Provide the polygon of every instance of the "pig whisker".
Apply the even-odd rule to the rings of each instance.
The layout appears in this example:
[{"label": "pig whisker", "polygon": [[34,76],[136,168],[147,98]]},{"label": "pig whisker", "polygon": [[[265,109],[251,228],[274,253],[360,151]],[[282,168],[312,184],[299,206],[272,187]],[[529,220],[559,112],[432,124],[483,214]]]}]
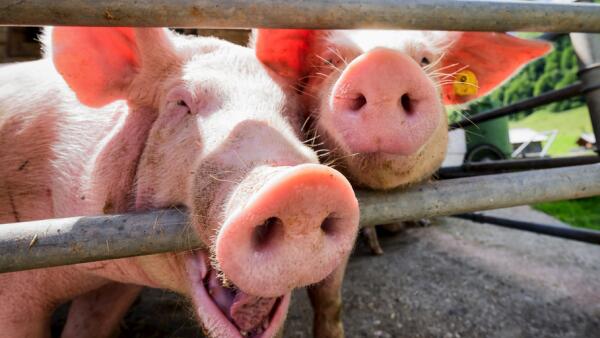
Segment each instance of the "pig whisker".
[{"label": "pig whisker", "polygon": [[316,96],[305,91],[305,87],[300,84],[295,84],[293,85],[289,85],[290,88],[294,91],[303,95],[306,95],[316,100],[320,99]]},{"label": "pig whisker", "polygon": [[[434,61],[434,62],[424,66],[423,69],[423,70],[427,72],[428,70],[433,69],[439,64],[444,57],[445,55],[445,53],[441,53],[443,54]],[[438,69],[443,69],[449,67],[447,66],[443,66],[445,67],[441,67]]]},{"label": "pig whisker", "polygon": [[450,78],[454,78],[455,76],[455,74],[451,73],[434,72],[432,72],[434,73],[430,73],[429,75],[436,78],[443,78],[441,79]]},{"label": "pig whisker", "polygon": [[325,64],[326,67],[330,67],[337,71],[337,72],[341,73],[341,70],[337,67],[336,67],[334,63],[329,60],[328,60],[324,58],[319,55],[317,55],[318,58],[322,60]]},{"label": "pig whisker", "polygon": [[319,149],[314,152],[320,157],[326,156],[332,153],[331,152],[329,149]]},{"label": "pig whisker", "polygon": [[302,125],[300,129],[300,130],[304,132],[311,119],[311,118],[310,114],[305,120]]},{"label": "pig whisker", "polygon": [[314,136],[316,137],[313,137],[302,142],[302,143],[307,144],[313,144],[316,139],[317,137],[318,139],[318,136]]},{"label": "pig whisker", "polygon": [[340,161],[347,158],[351,158],[356,156],[360,154],[358,153],[353,153],[348,155],[337,157],[331,161],[324,165],[326,165],[330,167],[335,167],[338,163]]},{"label": "pig whisker", "polygon": [[[473,126],[479,129],[479,126],[471,120],[468,116],[469,115],[464,114],[460,111],[457,111],[457,112],[462,118],[466,120]],[[465,130],[465,132],[470,132],[466,130]]]},{"label": "pig whisker", "polygon": [[315,73],[315,75],[318,75],[323,77],[324,79],[328,77],[328,75],[320,72],[316,72],[318,73]]},{"label": "pig whisker", "polygon": [[446,54],[442,54],[442,56],[437,59],[436,62],[433,63],[429,65],[426,65],[426,66],[422,68],[427,71],[430,70],[439,71],[457,66],[458,65],[460,64],[456,63],[455,63],[444,66],[437,68],[435,68],[436,65],[440,63],[443,59],[445,55]]},{"label": "pig whisker", "polygon": [[[438,69],[433,72],[432,72],[428,74],[434,77],[441,77],[446,78],[451,77],[455,77],[456,74],[461,71],[467,68],[468,68],[468,66],[464,66],[450,73],[441,72],[440,69]],[[458,65],[456,64],[455,64],[453,65]]]},{"label": "pig whisker", "polygon": [[436,87],[438,87],[449,84],[460,84],[469,86],[477,88],[479,88],[479,86],[475,84],[462,82],[458,81],[444,81],[437,84]]},{"label": "pig whisker", "polygon": [[303,77],[300,78],[300,80],[316,78],[320,78],[324,79],[328,76],[323,73],[314,73],[316,74],[307,75]]},{"label": "pig whisker", "polygon": [[342,60],[347,67],[348,64],[347,59],[343,57],[339,51],[339,50],[340,49],[336,48],[329,47],[328,49],[338,57],[340,58],[338,59]]},{"label": "pig whisker", "polygon": [[233,150],[233,152],[236,156],[240,162],[246,169],[250,169],[250,167],[248,165],[239,154],[237,151],[238,150]]},{"label": "pig whisker", "polygon": [[481,137],[485,136],[483,134],[468,130],[465,129],[465,133],[466,133],[476,136]]},{"label": "pig whisker", "polygon": [[209,177],[216,181],[237,184],[238,182],[230,180],[222,179],[215,176],[211,174],[208,174]]}]

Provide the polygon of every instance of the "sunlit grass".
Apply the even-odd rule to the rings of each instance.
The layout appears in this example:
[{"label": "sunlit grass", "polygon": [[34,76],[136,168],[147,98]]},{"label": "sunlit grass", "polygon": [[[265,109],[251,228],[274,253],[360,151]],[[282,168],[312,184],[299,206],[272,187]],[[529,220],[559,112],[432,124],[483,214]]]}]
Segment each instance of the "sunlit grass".
[{"label": "sunlit grass", "polygon": [[600,196],[595,197],[566,201],[542,203],[533,205],[534,208],[550,215],[560,220],[573,226],[598,230],[600,230]]},{"label": "sunlit grass", "polygon": [[571,150],[578,147],[576,142],[580,135],[585,132],[587,133],[592,132],[592,128],[587,107],[584,106],[559,113],[541,110],[535,112],[522,120],[516,121],[511,121],[509,124],[510,128],[530,128],[539,132],[556,129],[558,132],[557,138],[551,146],[548,153],[553,156],[560,156],[569,155]]}]

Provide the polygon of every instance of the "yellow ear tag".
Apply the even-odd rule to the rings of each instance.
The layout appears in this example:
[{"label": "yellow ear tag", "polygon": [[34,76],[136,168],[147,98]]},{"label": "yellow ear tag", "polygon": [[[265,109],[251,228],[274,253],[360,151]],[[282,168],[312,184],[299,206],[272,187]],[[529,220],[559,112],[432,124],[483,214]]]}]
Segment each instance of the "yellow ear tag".
[{"label": "yellow ear tag", "polygon": [[476,95],[478,91],[478,81],[476,75],[471,71],[467,69],[457,72],[453,86],[454,91],[456,95],[461,96],[465,96]]}]

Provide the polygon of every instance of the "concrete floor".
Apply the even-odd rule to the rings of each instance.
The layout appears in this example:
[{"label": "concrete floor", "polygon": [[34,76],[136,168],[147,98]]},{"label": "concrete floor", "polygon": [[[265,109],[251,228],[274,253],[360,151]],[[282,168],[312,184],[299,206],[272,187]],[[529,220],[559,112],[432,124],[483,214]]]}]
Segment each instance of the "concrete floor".
[{"label": "concrete floor", "polygon": [[[408,229],[403,234],[380,237],[386,255],[377,257],[371,255],[363,244],[359,243],[350,262],[344,287],[344,321],[348,337],[600,337],[600,246],[597,246],[450,218],[439,218],[430,227]],[[185,300],[171,293],[147,289],[123,322],[121,337],[201,337]],[[312,314],[305,292],[301,291],[295,293],[284,337],[310,337]],[[506,213],[525,220],[556,222],[525,207],[518,210],[494,211],[496,215]]]}]

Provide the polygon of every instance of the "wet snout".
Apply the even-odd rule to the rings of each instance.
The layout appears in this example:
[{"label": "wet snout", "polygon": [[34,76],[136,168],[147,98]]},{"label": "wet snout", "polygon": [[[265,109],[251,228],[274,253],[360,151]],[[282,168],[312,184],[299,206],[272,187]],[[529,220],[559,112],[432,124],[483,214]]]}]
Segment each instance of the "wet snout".
[{"label": "wet snout", "polygon": [[[216,259],[225,276],[244,292],[261,297],[277,297],[295,288],[318,282],[330,274],[351,251],[357,233],[359,216],[358,204],[349,182],[339,172],[325,166],[314,164],[306,164],[293,167],[278,168],[255,193],[250,194],[243,206],[237,206],[237,211],[226,220],[216,238]],[[234,194],[246,194],[249,188],[242,183]]]},{"label": "wet snout", "polygon": [[380,152],[401,155],[411,155],[418,151],[429,139],[439,124],[443,110],[440,98],[433,83],[420,66],[409,56],[394,50],[383,48],[377,48],[353,60],[334,85],[328,109],[331,113],[331,122],[338,130],[343,143],[354,153],[367,153]]}]

